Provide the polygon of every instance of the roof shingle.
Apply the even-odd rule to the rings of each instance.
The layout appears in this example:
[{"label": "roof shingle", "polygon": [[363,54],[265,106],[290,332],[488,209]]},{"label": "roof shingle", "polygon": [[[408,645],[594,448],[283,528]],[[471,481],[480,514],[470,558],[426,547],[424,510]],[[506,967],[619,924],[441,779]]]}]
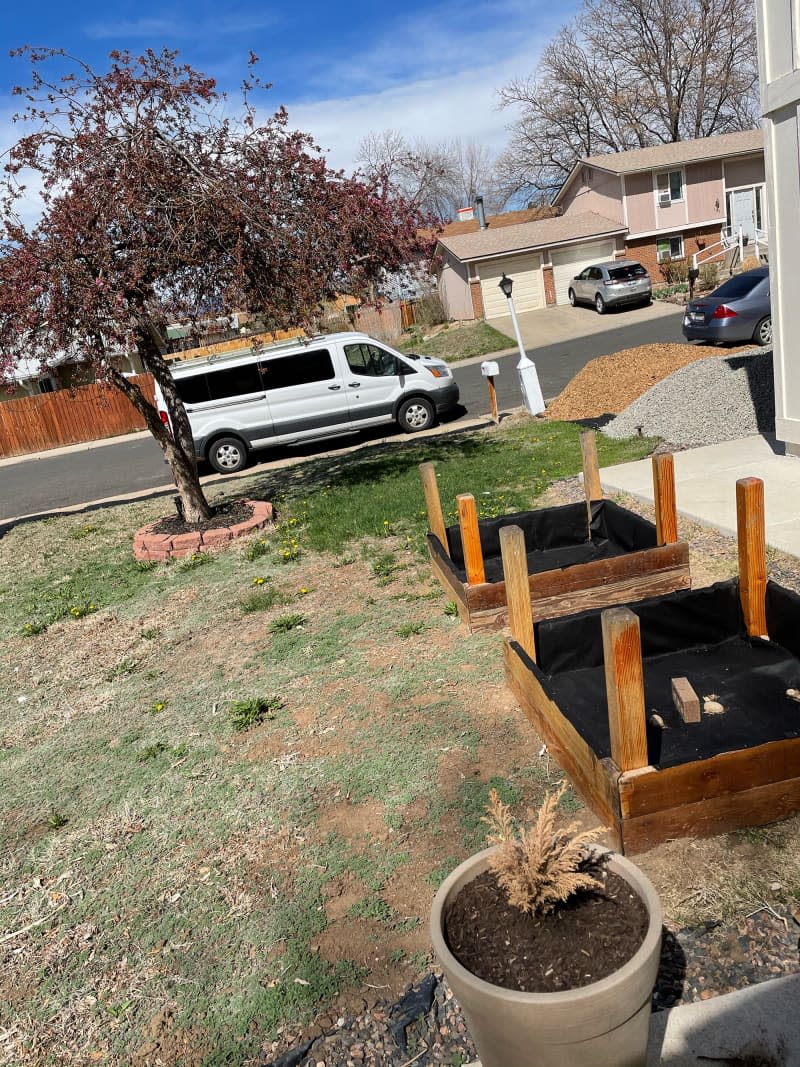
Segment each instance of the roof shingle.
[{"label": "roof shingle", "polygon": [[625,224],[591,212],[580,214],[554,217],[508,226],[452,235],[445,232],[439,235],[439,243],[462,262],[557,245],[588,238],[625,232]]},{"label": "roof shingle", "polygon": [[701,161],[763,150],[763,133],[761,128],[699,139],[682,141],[622,152],[601,154],[581,158],[579,164],[597,167],[618,174],[625,174],[667,166]]}]

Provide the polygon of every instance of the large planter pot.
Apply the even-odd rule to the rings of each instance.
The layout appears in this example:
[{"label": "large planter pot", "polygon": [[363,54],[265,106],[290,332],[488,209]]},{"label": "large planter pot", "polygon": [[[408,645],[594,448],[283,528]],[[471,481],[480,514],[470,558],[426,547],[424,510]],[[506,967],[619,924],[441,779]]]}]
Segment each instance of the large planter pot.
[{"label": "large planter pot", "polygon": [[489,848],[465,861],[446,879],[435,896],[431,918],[431,934],[436,955],[464,1014],[483,1067],[645,1067],[652,994],[659,966],[662,926],[662,909],[654,886],[637,867],[621,856],[612,853],[607,868],[628,882],[646,904],[650,922],[642,945],[625,965],[604,979],[577,989],[562,992],[530,993],[502,988],[476,977],[453,956],[444,940],[443,916],[447,901],[455,898],[462,887],[488,869],[488,858],[495,849]]}]

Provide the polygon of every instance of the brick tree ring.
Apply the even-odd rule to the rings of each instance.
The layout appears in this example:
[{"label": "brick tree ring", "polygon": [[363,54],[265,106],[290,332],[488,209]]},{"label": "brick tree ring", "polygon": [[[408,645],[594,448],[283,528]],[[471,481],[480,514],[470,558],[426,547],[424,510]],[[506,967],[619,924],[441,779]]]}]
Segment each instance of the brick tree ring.
[{"label": "brick tree ring", "polygon": [[164,519],[159,519],[141,528],[134,537],[133,551],[136,559],[147,561],[163,561],[180,558],[211,548],[220,548],[232,541],[263,528],[273,521],[273,506],[270,502],[243,499],[242,503],[252,508],[252,517],[236,524],[180,534],[164,534],[153,531]]}]

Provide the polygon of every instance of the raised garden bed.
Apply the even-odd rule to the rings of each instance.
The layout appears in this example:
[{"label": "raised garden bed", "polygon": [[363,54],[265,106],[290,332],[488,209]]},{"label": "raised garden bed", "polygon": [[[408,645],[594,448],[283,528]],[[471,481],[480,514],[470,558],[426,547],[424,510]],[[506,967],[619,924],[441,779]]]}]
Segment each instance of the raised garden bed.
[{"label": "raised garden bed", "polygon": [[[611,829],[620,852],[638,852],[671,838],[709,835],[775,821],[800,810],[800,596],[766,580],[762,482],[751,478],[737,482],[740,578],[703,589],[680,591],[603,611],[593,610],[535,625],[523,611],[527,592],[519,578],[509,577],[513,636],[503,644],[507,679],[519,703],[590,808]],[[685,678],[699,698],[699,711],[673,695],[673,685]],[[506,534],[521,543],[521,534]]]},{"label": "raised garden bed", "polygon": [[460,617],[471,631],[502,628],[508,624],[508,609],[500,546],[502,529],[515,525],[523,530],[531,607],[536,620],[570,614],[596,606],[607,606],[690,587],[688,544],[678,540],[672,455],[652,457],[657,519],[654,524],[602,497],[593,432],[581,434],[586,502],[478,520],[475,500],[469,493],[458,496],[459,525],[445,527],[433,464],[422,464],[420,469],[429,517],[428,549],[434,574],[457,605]]}]

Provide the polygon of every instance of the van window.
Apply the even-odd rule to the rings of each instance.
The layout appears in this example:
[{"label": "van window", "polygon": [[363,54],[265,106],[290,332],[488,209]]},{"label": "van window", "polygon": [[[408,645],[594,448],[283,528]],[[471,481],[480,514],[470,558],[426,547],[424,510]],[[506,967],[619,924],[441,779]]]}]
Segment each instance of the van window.
[{"label": "van window", "polygon": [[356,373],[371,377],[396,376],[397,370],[395,356],[376,346],[362,343],[345,346],[345,354],[349,368]]},{"label": "van window", "polygon": [[207,379],[210,396],[212,400],[217,400],[240,396],[246,394],[261,392],[263,388],[257,366],[253,362],[230,368],[222,369],[207,373]]},{"label": "van window", "polygon": [[179,395],[184,404],[194,404],[206,402],[211,400],[208,387],[206,374],[198,374],[187,377],[177,378],[175,383]]},{"label": "van window", "polygon": [[264,360],[259,364],[264,388],[272,390],[332,379],[336,376],[329,350],[318,349],[278,358]]}]

